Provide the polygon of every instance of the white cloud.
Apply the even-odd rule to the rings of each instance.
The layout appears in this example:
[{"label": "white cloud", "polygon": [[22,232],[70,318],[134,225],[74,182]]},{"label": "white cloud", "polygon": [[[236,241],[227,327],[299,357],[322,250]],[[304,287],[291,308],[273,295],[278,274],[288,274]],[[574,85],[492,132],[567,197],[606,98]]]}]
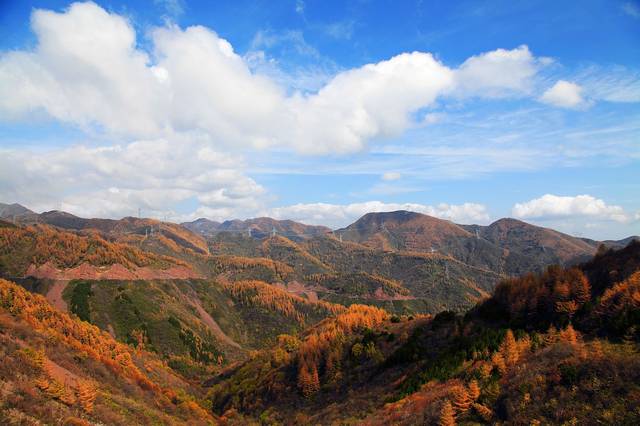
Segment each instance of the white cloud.
[{"label": "white cloud", "polygon": [[600,220],[613,221],[623,223],[629,221],[629,216],[622,207],[615,205],[608,205],[602,200],[589,195],[565,196],[560,196],[547,194],[542,197],[525,202],[515,204],[512,210],[512,215],[517,218],[528,219],[541,219],[574,218],[586,217]]},{"label": "white cloud", "polygon": [[174,205],[192,201],[206,208],[226,209],[231,215],[240,213],[244,210],[255,210],[262,206],[264,189],[252,179],[245,176],[240,158],[212,150],[206,140],[197,141],[191,140],[170,143],[166,140],[145,140],[122,145],[97,147],[77,146],[44,152],[20,150],[0,150],[0,193],[4,199],[19,202],[37,211],[57,208],[61,201],[65,210],[84,217],[120,217],[135,214],[140,207],[146,216],[160,217],[170,213]]},{"label": "white cloud", "polygon": [[382,180],[386,181],[390,181],[399,180],[402,176],[400,173],[396,172],[387,172],[382,175]]},{"label": "white cloud", "polygon": [[[266,32],[256,39],[250,55],[237,55],[230,43],[202,25],[182,28],[172,24],[148,29],[148,40],[139,40],[132,24],[123,16],[108,12],[93,3],[75,3],[62,13],[36,9],[30,22],[38,41],[34,49],[0,52],[0,121],[28,119],[43,112],[60,122],[91,130],[103,140],[119,140],[120,144],[96,146],[92,143],[44,152],[2,149],[0,160],[0,197],[9,201],[20,201],[35,209],[51,208],[61,198],[73,214],[117,217],[137,210],[138,205],[151,212],[167,212],[174,205],[195,201],[196,214],[213,218],[246,217],[264,209],[266,191],[245,173],[242,159],[245,152],[257,148],[325,155],[351,153],[366,149],[370,141],[401,134],[416,125],[438,123],[444,115],[431,111],[446,97],[497,97],[531,95],[534,76],[549,60],[534,57],[525,45],[512,50],[500,49],[471,57],[458,68],[447,67],[427,52],[402,53],[389,59],[348,70],[309,78],[315,82],[296,83],[292,91],[286,78],[275,78],[257,65],[271,60],[260,52],[274,43],[289,44],[301,54],[316,58],[319,53],[305,42],[302,33],[291,32],[284,40]],[[530,151],[516,147],[488,153],[485,146],[458,151],[448,146],[437,148],[424,143],[424,158],[431,174],[494,170],[499,166],[530,168]],[[397,205],[372,202],[346,206],[328,205],[328,218],[351,217],[360,205],[386,210],[407,208],[461,221],[480,221],[489,216],[474,204],[451,206]],[[300,12],[305,11],[302,0],[296,4]],[[312,91],[297,88],[314,86]]]},{"label": "white cloud", "polygon": [[336,228],[348,225],[365,214],[371,212],[384,212],[400,210],[406,210],[425,214],[459,223],[485,223],[490,220],[485,206],[473,203],[466,203],[459,205],[452,205],[443,203],[436,206],[412,203],[386,203],[379,201],[369,201],[365,202],[344,205],[323,203],[300,204],[270,209],[264,213],[274,218],[291,219],[310,224],[320,224]]},{"label": "white cloud", "polygon": [[586,105],[586,102],[582,95],[583,88],[577,84],[559,79],[553,86],[546,90],[540,98],[541,102],[564,108],[577,108]]},{"label": "white cloud", "polygon": [[528,94],[532,88],[532,79],[542,66],[550,62],[549,58],[535,58],[526,46],[524,45],[512,50],[499,49],[470,57],[454,72],[457,85],[457,93],[461,96],[503,97],[507,96]]},{"label": "white cloud", "polygon": [[[458,95],[495,97],[527,92],[540,63],[525,46],[512,50],[500,49],[470,58],[456,71],[445,66],[428,53],[416,52],[399,54],[387,60],[338,73],[315,93],[287,93],[286,89],[270,78],[252,71],[245,58],[236,54],[230,44],[209,29],[197,25],[183,29],[171,24],[150,29],[151,54],[140,48],[134,28],[128,20],[93,3],[74,3],[63,13],[40,10],[33,11],[32,26],[38,41],[35,50],[4,52],[0,58],[0,115],[6,118],[27,117],[35,111],[43,111],[60,121],[83,127],[97,127],[110,133],[138,139],[165,138],[174,133],[205,132],[215,145],[265,148],[279,146],[310,154],[339,154],[361,151],[370,140],[398,135],[412,125],[411,114],[455,90]],[[259,43],[270,43],[266,35]]]}]

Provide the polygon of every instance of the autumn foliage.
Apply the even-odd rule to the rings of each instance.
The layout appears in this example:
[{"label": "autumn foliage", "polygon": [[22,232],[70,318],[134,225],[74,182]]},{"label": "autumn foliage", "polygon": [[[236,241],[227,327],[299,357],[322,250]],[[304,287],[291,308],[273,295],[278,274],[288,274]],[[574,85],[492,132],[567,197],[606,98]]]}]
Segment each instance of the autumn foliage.
[{"label": "autumn foliage", "polygon": [[286,316],[295,319],[299,324],[304,324],[306,320],[305,314],[301,308],[314,309],[320,309],[332,314],[336,314],[345,310],[343,306],[320,301],[321,302],[312,302],[299,296],[291,294],[279,288],[261,281],[252,280],[250,281],[241,281],[224,283],[224,288],[242,303],[252,306],[261,306],[271,310],[274,310]]},{"label": "autumn foliage", "polygon": [[176,265],[185,265],[184,262],[168,257],[145,252],[135,247],[125,244],[107,241],[96,232],[87,232],[83,235],[60,230],[46,225],[36,225],[23,228],[16,228],[4,227],[0,228],[0,259],[5,258],[11,274],[20,275],[24,273],[30,264],[41,265],[50,262],[61,268],[70,268],[86,263],[97,266],[120,264],[128,268],[139,266],[153,266],[166,267]]},{"label": "autumn foliage", "polygon": [[551,266],[541,275],[528,274],[522,277],[509,279],[500,283],[496,288],[492,301],[497,304],[508,313],[510,319],[514,324],[524,327],[539,327],[545,329],[551,324],[565,324],[570,321],[579,309],[591,300],[591,289],[589,281],[583,272],[577,268],[566,269],[556,266]]},{"label": "autumn foliage", "polygon": [[319,370],[324,371],[324,380],[330,380],[336,374],[337,364],[342,357],[343,344],[347,335],[359,329],[374,328],[389,318],[388,312],[374,307],[362,305],[353,305],[344,312],[333,318],[328,319],[322,322],[307,335],[306,339],[302,342],[298,351],[298,387],[305,396],[309,397],[318,391],[320,387]]}]

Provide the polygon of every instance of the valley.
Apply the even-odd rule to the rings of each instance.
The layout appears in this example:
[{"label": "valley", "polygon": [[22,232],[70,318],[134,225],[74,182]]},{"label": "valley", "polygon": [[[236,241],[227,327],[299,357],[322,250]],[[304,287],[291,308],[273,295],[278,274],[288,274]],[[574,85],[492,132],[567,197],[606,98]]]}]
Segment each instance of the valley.
[{"label": "valley", "polygon": [[[275,220],[232,221],[234,232],[224,229],[176,225],[146,219],[126,218],[121,221],[79,218],[60,212],[37,214],[14,206],[11,211],[24,213],[0,221],[0,273],[26,290],[4,281],[4,338],[18,343],[17,349],[5,355],[15,360],[24,346],[44,360],[44,378],[62,389],[60,395],[44,393],[62,405],[55,409],[91,417],[95,412],[75,408],[84,374],[102,381],[73,362],[60,369],[55,358],[62,348],[38,349],[38,334],[29,335],[27,343],[15,333],[22,321],[32,321],[13,308],[18,294],[32,310],[50,304],[49,311],[80,327],[94,327],[109,345],[120,345],[148,365],[154,361],[188,388],[192,409],[172,416],[198,416],[198,422],[232,424],[293,422],[299,424],[357,423],[366,424],[436,422],[450,400],[455,418],[481,422],[499,418],[509,424],[512,386],[528,379],[509,357],[516,358],[550,381],[549,360],[573,369],[578,359],[592,359],[582,369],[602,369],[597,353],[615,360],[602,374],[618,374],[624,364],[636,362],[628,345],[618,356],[619,339],[635,340],[633,300],[640,262],[639,242],[587,241],[514,220],[501,220],[489,226],[461,225],[410,212],[370,213],[349,227],[335,231],[288,222],[273,233]],[[543,395],[532,397],[531,418],[547,415]],[[98,384],[103,393],[95,403],[106,404],[106,388]],[[626,323],[608,321],[618,318],[623,308]],[[45,296],[28,296],[25,290]]]}]

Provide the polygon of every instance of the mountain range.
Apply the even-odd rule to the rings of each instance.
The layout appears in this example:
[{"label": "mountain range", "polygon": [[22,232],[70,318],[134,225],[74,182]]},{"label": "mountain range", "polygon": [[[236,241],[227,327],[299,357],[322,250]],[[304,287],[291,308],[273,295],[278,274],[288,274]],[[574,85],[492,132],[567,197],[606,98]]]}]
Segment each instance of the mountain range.
[{"label": "mountain range", "polygon": [[[462,422],[515,424],[523,418],[552,424],[588,418],[584,402],[591,373],[608,380],[592,404],[611,404],[610,418],[622,423],[635,397],[633,371],[638,359],[624,348],[637,339],[640,244],[633,239],[601,242],[583,239],[511,219],[501,219],[487,226],[458,224],[412,212],[369,213],[347,227],[339,230],[265,218],[217,223],[202,219],[182,225],[144,218],[86,219],[58,210],[38,214],[21,205],[0,205],[0,276],[19,285],[0,280],[0,338],[6,367],[0,368],[0,376],[12,389],[0,415],[2,423],[30,422],[32,417],[50,423],[62,416],[73,422],[191,424],[409,424],[438,422],[451,404],[452,416]],[[554,398],[569,409],[559,412],[547,404]],[[538,376],[531,376],[515,367],[515,358]],[[524,417],[512,414],[528,403]],[[603,344],[597,336],[607,336],[612,342]],[[531,389],[526,396],[513,389]]]},{"label": "mountain range", "polygon": [[[292,221],[263,218],[217,222],[204,219],[178,224],[149,219],[128,217],[118,220],[81,218],[65,212],[51,211],[38,214],[18,204],[0,204],[0,217],[23,225],[32,224],[32,241],[40,227],[50,226],[49,233],[67,233],[75,238],[98,239],[101,245],[115,243],[150,255],[163,257],[164,272],[131,269],[147,266],[112,262],[109,271],[98,271],[81,263],[65,265],[27,263],[24,259],[19,270],[6,269],[20,276],[48,277],[109,278],[216,278],[222,274],[233,279],[263,279],[298,296],[343,304],[364,303],[382,306],[394,312],[414,312],[433,313],[445,309],[464,310],[488,295],[502,278],[542,270],[550,264],[569,265],[579,263],[594,255],[600,244],[615,248],[621,248],[632,239],[601,242],[575,237],[513,219],[501,219],[487,226],[463,225],[417,213],[405,211],[366,214],[348,227],[332,231],[328,227],[306,225]],[[238,271],[237,263],[253,265],[250,273]],[[263,272],[257,272],[259,262]]]}]

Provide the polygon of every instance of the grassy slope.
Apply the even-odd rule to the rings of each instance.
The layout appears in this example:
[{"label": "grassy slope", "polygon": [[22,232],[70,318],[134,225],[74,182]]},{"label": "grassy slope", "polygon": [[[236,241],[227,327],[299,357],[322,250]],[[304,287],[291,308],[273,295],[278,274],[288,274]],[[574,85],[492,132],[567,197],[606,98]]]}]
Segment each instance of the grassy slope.
[{"label": "grassy slope", "polygon": [[[330,315],[338,308],[324,303],[317,304],[293,295],[262,282],[255,282],[244,287],[242,282],[226,285],[213,280],[106,281],[71,281],[65,291],[65,298],[73,313],[114,334],[118,340],[137,345],[139,332],[143,332],[145,348],[161,355],[187,376],[195,376],[218,369],[219,364],[244,358],[247,352],[272,344],[280,333],[294,333]],[[197,305],[207,312],[228,338],[222,338],[211,328],[198,310]],[[288,310],[280,309],[283,305]]]}]

